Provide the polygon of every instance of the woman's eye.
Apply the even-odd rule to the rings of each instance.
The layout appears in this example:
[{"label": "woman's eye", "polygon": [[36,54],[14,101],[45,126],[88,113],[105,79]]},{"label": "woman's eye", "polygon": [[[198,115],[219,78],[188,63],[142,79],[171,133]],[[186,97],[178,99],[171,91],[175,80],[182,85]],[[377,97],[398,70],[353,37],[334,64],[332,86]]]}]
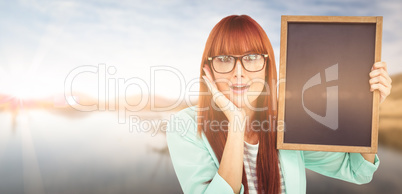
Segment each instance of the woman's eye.
[{"label": "woman's eye", "polygon": [[248,55],[244,57],[244,60],[250,61],[255,60],[257,59],[258,55],[252,54],[250,55]]},{"label": "woman's eye", "polygon": [[222,56],[218,57],[219,61],[223,62],[227,62],[230,61],[230,57],[228,56]]}]

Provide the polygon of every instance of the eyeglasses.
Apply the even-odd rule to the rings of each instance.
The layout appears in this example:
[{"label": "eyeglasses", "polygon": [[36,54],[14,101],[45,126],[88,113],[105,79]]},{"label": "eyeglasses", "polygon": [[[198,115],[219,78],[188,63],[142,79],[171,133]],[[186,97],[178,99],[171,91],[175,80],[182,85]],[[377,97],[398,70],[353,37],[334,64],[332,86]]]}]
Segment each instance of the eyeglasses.
[{"label": "eyeglasses", "polygon": [[268,54],[248,54],[238,57],[237,57],[229,55],[221,55],[212,57],[208,57],[208,60],[211,64],[214,70],[218,73],[230,73],[234,68],[237,60],[240,59],[242,65],[244,69],[250,72],[256,72],[260,71],[264,68],[265,64],[265,59],[268,58]]}]

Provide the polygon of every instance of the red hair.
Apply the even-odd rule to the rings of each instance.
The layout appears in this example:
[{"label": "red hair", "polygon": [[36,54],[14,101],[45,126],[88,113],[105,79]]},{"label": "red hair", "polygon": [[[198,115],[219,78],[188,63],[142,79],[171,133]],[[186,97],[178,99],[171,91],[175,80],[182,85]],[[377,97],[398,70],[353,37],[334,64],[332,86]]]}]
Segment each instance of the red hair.
[{"label": "red hair", "polygon": [[[276,124],[277,120],[276,69],[272,46],[265,32],[257,22],[247,15],[233,15],[224,18],[213,28],[207,40],[201,63],[200,73],[200,78],[205,75],[202,69],[203,65],[208,63],[207,58],[218,55],[225,54],[240,55],[249,52],[253,52],[263,54],[268,54],[269,58],[266,64],[265,81],[269,88],[264,87],[263,92],[269,95],[260,95],[257,99],[257,104],[258,108],[262,108],[267,107],[268,109],[256,112],[255,119],[261,121],[269,121],[269,130],[259,130],[259,148],[257,158],[257,164],[256,168],[258,184],[258,193],[261,194],[263,189],[267,193],[280,193],[280,178],[278,162],[278,151],[276,148]],[[223,125],[219,126],[221,130],[212,129],[211,122],[203,122],[206,121],[217,121],[224,124],[227,119],[221,110],[215,110],[212,106],[213,101],[211,95],[205,95],[208,91],[208,87],[204,84],[200,84],[200,93],[198,107],[198,133],[199,137],[203,131],[215,153],[219,163],[221,160],[227,136],[227,125]],[[246,193],[248,194],[248,185],[245,171],[243,166],[242,182]]]}]

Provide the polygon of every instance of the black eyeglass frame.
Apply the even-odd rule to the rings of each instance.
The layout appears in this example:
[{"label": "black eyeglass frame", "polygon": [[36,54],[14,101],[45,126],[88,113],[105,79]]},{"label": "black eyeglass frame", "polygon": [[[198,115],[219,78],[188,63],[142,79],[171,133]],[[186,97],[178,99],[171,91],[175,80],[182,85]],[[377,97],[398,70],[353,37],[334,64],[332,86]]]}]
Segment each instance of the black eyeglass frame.
[{"label": "black eyeglass frame", "polygon": [[[270,55],[266,54],[258,54],[256,55],[260,55],[264,57],[264,63],[261,69],[254,71],[250,71],[247,69],[245,67],[243,63],[242,58],[246,56],[250,55],[252,54],[248,54],[241,56],[237,57],[230,55],[221,55],[210,57],[208,57],[208,61],[210,65],[211,67],[212,65],[213,70],[218,73],[225,74],[232,72],[236,65],[237,60],[240,59],[241,64],[244,69],[249,72],[258,72],[262,70],[267,62],[269,58],[267,57]],[[226,56],[233,57],[235,60],[233,67],[230,71],[226,72],[220,72],[216,70],[213,64],[213,59],[221,56]]]}]

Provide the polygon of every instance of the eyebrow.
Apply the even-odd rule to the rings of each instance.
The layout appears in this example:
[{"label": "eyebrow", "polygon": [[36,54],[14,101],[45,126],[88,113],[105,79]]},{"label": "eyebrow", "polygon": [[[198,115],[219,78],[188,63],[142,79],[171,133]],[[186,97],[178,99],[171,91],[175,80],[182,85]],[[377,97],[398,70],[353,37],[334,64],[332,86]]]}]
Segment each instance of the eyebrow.
[{"label": "eyebrow", "polygon": [[253,51],[249,50],[249,51],[244,52],[244,54],[251,54],[256,52],[257,51]]},{"label": "eyebrow", "polygon": [[[237,56],[243,56],[249,54],[258,54],[258,52],[249,50],[249,51],[244,52],[243,54]],[[230,55],[231,56],[235,56],[237,55],[229,54],[221,54],[216,56],[225,56]]]}]

